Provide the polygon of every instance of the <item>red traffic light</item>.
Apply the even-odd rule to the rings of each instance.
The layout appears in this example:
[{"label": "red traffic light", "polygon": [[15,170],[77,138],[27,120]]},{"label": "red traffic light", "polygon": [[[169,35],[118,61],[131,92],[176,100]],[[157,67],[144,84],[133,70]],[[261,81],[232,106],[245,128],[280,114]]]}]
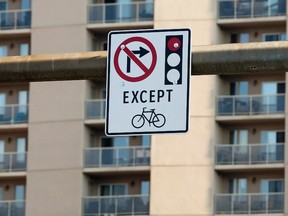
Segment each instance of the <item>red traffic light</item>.
[{"label": "red traffic light", "polygon": [[168,42],[168,48],[172,51],[177,51],[181,46],[181,41],[176,37],[172,37]]}]

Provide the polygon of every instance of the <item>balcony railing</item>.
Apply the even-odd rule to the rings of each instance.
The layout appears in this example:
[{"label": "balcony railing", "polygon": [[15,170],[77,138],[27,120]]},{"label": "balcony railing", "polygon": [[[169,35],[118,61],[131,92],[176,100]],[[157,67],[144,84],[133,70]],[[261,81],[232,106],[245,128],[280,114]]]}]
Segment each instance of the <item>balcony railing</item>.
[{"label": "balcony railing", "polygon": [[86,103],[85,119],[104,119],[105,117],[105,110],[106,100],[104,99],[95,99],[93,100],[87,100]]},{"label": "balcony railing", "polygon": [[26,159],[27,153],[7,153],[3,154],[0,154],[0,172],[10,172],[21,171],[25,171],[26,169],[27,164],[26,163],[27,160]]},{"label": "balcony railing", "polygon": [[285,16],[286,12],[286,0],[219,0],[219,19],[230,19],[251,18],[266,17]]},{"label": "balcony railing", "polygon": [[284,213],[284,193],[261,193],[259,194],[220,194],[215,196],[215,214],[255,214],[260,213],[264,214],[271,213]]},{"label": "balcony railing", "polygon": [[28,121],[28,110],[29,106],[27,105],[8,105],[4,106],[0,106],[0,124],[6,124],[23,123],[27,123]]},{"label": "balcony railing", "polygon": [[23,201],[0,201],[0,215],[3,216],[25,216],[25,201],[21,200]]},{"label": "balcony railing", "polygon": [[88,6],[88,23],[118,23],[131,22],[148,21],[152,21],[154,16],[154,2],[153,1],[149,2],[142,2],[120,3],[116,3],[96,4],[92,4]]},{"label": "balcony railing", "polygon": [[217,107],[216,114],[219,116],[226,116],[249,115],[266,115],[284,113],[285,111],[285,94],[278,94],[276,95],[248,95],[220,96],[217,97]]},{"label": "balcony railing", "polygon": [[149,215],[149,196],[147,195],[129,195],[125,196],[115,196],[93,197],[88,197],[84,198],[83,203],[83,216],[95,216],[110,215],[108,214],[115,215]]},{"label": "balcony railing", "polygon": [[241,165],[249,164],[247,165],[258,164],[265,164],[284,163],[284,144],[250,144],[248,145],[217,145],[215,153],[216,153],[215,158],[216,160],[215,165]]},{"label": "balcony railing", "polygon": [[31,10],[9,10],[5,11],[0,11],[0,20],[1,18],[0,26],[0,30],[22,29],[23,29],[32,27],[31,26]]},{"label": "balcony railing", "polygon": [[105,148],[101,147],[103,148],[88,148],[84,150],[85,165],[85,168],[96,167],[126,167],[145,166],[149,166],[150,164],[150,147],[119,147]]}]

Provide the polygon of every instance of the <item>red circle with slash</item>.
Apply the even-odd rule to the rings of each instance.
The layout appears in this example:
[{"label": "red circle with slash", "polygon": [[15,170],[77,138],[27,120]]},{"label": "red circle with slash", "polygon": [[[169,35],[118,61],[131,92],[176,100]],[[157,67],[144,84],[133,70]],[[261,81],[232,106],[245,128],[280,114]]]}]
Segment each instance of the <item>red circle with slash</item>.
[{"label": "red circle with slash", "polygon": [[[138,82],[143,80],[150,76],[154,69],[155,69],[157,58],[157,56],[155,48],[152,43],[148,40],[142,37],[131,37],[122,42],[116,50],[115,52],[114,59],[114,63],[115,69],[119,76],[123,79],[130,82]],[[127,46],[127,45],[132,42],[139,42],[143,43],[148,46],[151,52],[152,56],[152,61],[150,66],[146,67],[141,61]],[[125,74],[121,69],[119,65],[119,58],[121,51],[124,51],[127,55],[144,73],[143,75],[136,77],[132,77]]]}]

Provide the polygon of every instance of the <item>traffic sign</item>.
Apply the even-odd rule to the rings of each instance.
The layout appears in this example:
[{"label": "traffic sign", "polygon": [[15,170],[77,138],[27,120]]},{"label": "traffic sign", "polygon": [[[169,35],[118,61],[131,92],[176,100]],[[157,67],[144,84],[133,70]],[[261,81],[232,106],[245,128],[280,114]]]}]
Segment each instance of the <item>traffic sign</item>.
[{"label": "traffic sign", "polygon": [[113,31],[109,33],[108,44],[107,71],[106,118],[106,124],[105,131],[107,135],[124,135],[164,133],[179,133],[188,131],[189,121],[189,96],[190,74],[190,46],[191,34],[190,29],[160,29],[158,30]]}]

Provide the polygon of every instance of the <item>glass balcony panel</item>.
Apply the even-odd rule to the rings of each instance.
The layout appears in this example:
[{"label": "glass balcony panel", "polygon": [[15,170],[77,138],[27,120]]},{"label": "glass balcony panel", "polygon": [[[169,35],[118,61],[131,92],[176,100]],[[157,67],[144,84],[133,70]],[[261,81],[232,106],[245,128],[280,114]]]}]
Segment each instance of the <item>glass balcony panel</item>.
[{"label": "glass balcony panel", "polygon": [[234,164],[248,164],[249,162],[249,146],[247,145],[233,145]]},{"label": "glass balcony panel", "polygon": [[153,20],[154,14],[154,2],[152,1],[150,2],[139,2],[123,3],[101,4],[95,4],[89,5],[88,14],[88,22],[91,23],[115,23],[128,22],[143,21]]},{"label": "glass balcony panel", "polygon": [[83,216],[92,216],[97,215],[97,216],[109,214],[118,215],[148,215],[149,213],[149,196],[135,195],[130,195],[132,196],[126,195],[128,196],[118,196],[104,197],[106,196],[100,197],[90,197],[84,198],[83,203]]},{"label": "glass balcony panel", "polygon": [[105,14],[104,7],[105,9],[104,5],[90,5],[88,11],[89,9],[89,22],[92,23],[104,23],[104,12]]},{"label": "glass balcony panel", "polygon": [[98,215],[100,208],[99,210],[100,204],[100,202],[98,198],[90,198],[88,199],[84,199],[83,204],[84,202],[84,216],[93,215],[95,214]]},{"label": "glass balcony panel", "polygon": [[90,100],[86,102],[86,119],[104,119],[105,117],[105,110],[106,100],[102,99],[98,99],[100,100]]},{"label": "glass balcony panel", "polygon": [[30,10],[28,11],[19,11],[15,12],[17,13],[17,28],[30,28],[31,26],[31,12]]},{"label": "glass balcony panel", "polygon": [[26,155],[27,157],[26,153],[14,153],[16,154],[11,154],[12,159],[11,162],[12,160],[11,169],[13,171],[22,171],[26,170],[27,165],[26,161]]},{"label": "glass balcony panel", "polygon": [[234,101],[235,101],[235,114],[238,115],[245,115],[249,114],[250,108],[250,98],[246,96],[242,96],[240,97],[236,97]]},{"label": "glass balcony panel", "polygon": [[216,195],[215,200],[215,214],[230,214],[232,211],[232,196],[230,195]]},{"label": "glass balcony panel", "polygon": [[216,164],[219,165],[227,165],[232,164],[232,153],[233,149],[232,151],[232,146],[216,146]]},{"label": "glass balcony panel", "polygon": [[116,211],[119,215],[127,215],[133,211],[132,209],[133,207],[134,198],[132,197],[118,197],[120,198],[115,198],[116,200],[117,205],[116,208],[117,208]]},{"label": "glass balcony panel", "polygon": [[112,23],[119,22],[121,20],[119,16],[120,15],[121,5],[119,4],[107,4],[105,7],[105,23]]},{"label": "glass balcony panel", "polygon": [[284,193],[263,193],[258,194],[220,194],[215,196],[215,214],[255,214],[280,213],[284,213]]},{"label": "glass balcony panel", "polygon": [[8,202],[5,202],[1,201],[0,204],[0,215],[3,216],[10,216],[10,207]]},{"label": "glass balcony panel", "polygon": [[11,158],[9,154],[0,154],[0,172],[8,172],[10,170]]},{"label": "glass balcony panel", "polygon": [[147,2],[143,3],[139,3],[138,7],[139,7],[138,11],[139,15],[137,16],[139,16],[139,20],[142,21],[152,21],[154,16],[154,3],[152,2]]},{"label": "glass balcony panel", "polygon": [[85,158],[85,162],[84,160],[85,166],[86,168],[93,167],[115,167],[122,166],[120,167],[131,166],[139,166],[150,165],[150,147],[120,147],[118,148],[98,148],[92,149],[94,148],[86,149],[84,150]]},{"label": "glass balcony panel", "polygon": [[251,13],[251,0],[238,0],[237,3],[236,10],[236,14],[237,18],[250,18],[252,14]]},{"label": "glass balcony panel", "polygon": [[248,205],[249,207],[248,199],[249,199],[247,194],[243,195],[241,194],[237,194],[239,195],[234,195],[232,199],[233,201],[233,212],[236,214],[247,214],[249,211]]},{"label": "glass balcony panel", "polygon": [[118,19],[122,21],[123,22],[129,22],[133,21],[135,22],[137,18],[137,5],[135,4],[122,4],[121,7],[120,13]]},{"label": "glass balcony panel", "polygon": [[101,166],[100,161],[100,150],[96,149],[86,149],[85,151],[84,149],[85,157],[85,165],[86,169],[88,167],[99,167]]},{"label": "glass balcony panel", "polygon": [[9,123],[13,122],[12,121],[12,108],[13,107],[9,106],[2,107],[4,106],[0,107],[0,123],[4,124]]},{"label": "glass balcony panel", "polygon": [[134,197],[134,208],[135,214],[142,215],[140,214],[144,215],[149,213],[149,196],[140,196],[138,197]]},{"label": "glass balcony panel", "polygon": [[279,94],[277,95],[263,95],[257,96],[253,95],[249,96],[221,96],[217,98],[217,115],[220,116],[244,115],[256,115],[260,114],[265,115],[276,114],[285,112],[285,94]]},{"label": "glass balcony panel", "polygon": [[251,195],[251,212],[252,214],[259,213],[265,213],[267,209],[267,194],[255,194]]},{"label": "glass balcony panel", "polygon": [[11,11],[4,11],[0,13],[1,21],[1,29],[6,30],[10,29],[14,29],[16,25],[15,24],[15,12]]},{"label": "glass balcony panel", "polygon": [[138,147],[140,148],[135,148],[135,158],[132,160],[134,160],[134,164],[137,166],[150,165],[150,147]]},{"label": "glass balcony panel", "polygon": [[9,216],[24,216],[25,214],[25,202],[23,201],[14,201],[16,202],[12,202],[11,205],[11,211]]},{"label": "glass balcony panel", "polygon": [[234,107],[233,103],[234,99],[233,97],[222,97],[218,98],[218,112],[217,114],[221,116],[221,115],[225,116],[226,115],[232,115],[234,114],[234,110],[233,106]]},{"label": "glass balcony panel", "polygon": [[221,19],[234,18],[235,14],[235,0],[224,0],[219,2],[219,18]]},{"label": "glass balcony panel", "polygon": [[284,206],[284,194],[269,194],[268,197],[268,212],[271,213],[279,213],[283,212]]},{"label": "glass balcony panel", "polygon": [[14,111],[13,115],[14,119],[13,122],[18,123],[23,123],[28,121],[28,105],[16,105],[18,106],[14,106],[13,112]]},{"label": "glass balcony panel", "polygon": [[106,197],[108,198],[101,197],[100,204],[100,213],[104,214],[111,213],[109,214],[116,213],[116,205],[115,201],[116,201],[115,197]]}]

